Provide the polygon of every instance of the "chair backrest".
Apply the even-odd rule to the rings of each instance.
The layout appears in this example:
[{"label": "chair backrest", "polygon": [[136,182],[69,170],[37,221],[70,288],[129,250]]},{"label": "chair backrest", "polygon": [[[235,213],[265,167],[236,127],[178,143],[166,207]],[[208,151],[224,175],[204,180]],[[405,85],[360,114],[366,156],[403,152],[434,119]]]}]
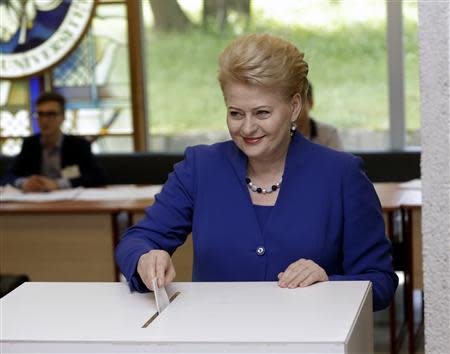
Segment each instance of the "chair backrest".
[{"label": "chair backrest", "polygon": [[419,151],[383,152],[378,152],[354,152],[353,154],[362,158],[365,163],[366,173],[372,182],[403,182],[414,179],[419,179],[421,175],[420,168],[420,161],[421,155]]},{"label": "chair backrest", "polygon": [[133,153],[131,154],[101,154],[97,155],[98,163],[105,169],[108,174],[110,184],[163,184],[167,179],[168,175],[173,169],[173,165],[183,159],[183,155],[144,153]]},{"label": "chair backrest", "polygon": [[[183,154],[143,153],[118,154],[99,154],[95,156],[102,167],[104,167],[109,176],[109,184],[163,184],[167,179],[168,175],[173,169],[173,165],[183,159]],[[354,154],[361,157],[365,163],[366,173],[372,182],[401,182],[413,179],[420,178],[420,152],[355,152]],[[13,157],[4,155],[0,155],[0,177],[4,174]]]}]

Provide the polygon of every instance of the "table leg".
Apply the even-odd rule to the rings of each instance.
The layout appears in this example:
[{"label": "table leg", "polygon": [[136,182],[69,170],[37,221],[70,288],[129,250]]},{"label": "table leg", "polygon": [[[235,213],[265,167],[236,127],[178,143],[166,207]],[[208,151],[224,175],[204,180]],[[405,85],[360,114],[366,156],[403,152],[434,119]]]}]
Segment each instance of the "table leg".
[{"label": "table leg", "polygon": [[[115,248],[120,240],[120,233],[118,223],[119,222],[118,217],[119,213],[115,213],[111,215],[112,231],[113,251],[113,255],[115,255]],[[120,281],[120,272],[116,261],[115,260],[115,256],[113,256],[114,267],[115,273],[115,280],[116,282]]]},{"label": "table leg", "polygon": [[406,314],[408,333],[408,354],[414,354],[415,350],[415,341],[414,318],[413,288],[414,281],[413,256],[412,223],[412,212],[408,209],[403,209],[402,212],[403,232],[405,248],[405,262],[406,260],[405,269],[405,298]]},{"label": "table leg", "polygon": [[[391,303],[389,307],[389,319],[390,341],[390,354],[397,354],[397,328],[396,309],[396,305],[395,296]],[[394,241],[394,213],[395,212],[391,211],[387,213],[387,233],[390,240],[393,245]]]}]

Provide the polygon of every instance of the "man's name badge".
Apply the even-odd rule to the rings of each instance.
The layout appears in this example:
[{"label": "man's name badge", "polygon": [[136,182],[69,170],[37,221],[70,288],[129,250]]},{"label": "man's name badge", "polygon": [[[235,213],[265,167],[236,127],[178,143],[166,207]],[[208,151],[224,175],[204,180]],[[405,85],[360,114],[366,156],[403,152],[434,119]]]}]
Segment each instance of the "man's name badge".
[{"label": "man's name badge", "polygon": [[66,166],[63,170],[62,168],[61,174],[63,178],[68,179],[76,178],[81,176],[80,170],[78,165],[72,165],[70,166]]}]

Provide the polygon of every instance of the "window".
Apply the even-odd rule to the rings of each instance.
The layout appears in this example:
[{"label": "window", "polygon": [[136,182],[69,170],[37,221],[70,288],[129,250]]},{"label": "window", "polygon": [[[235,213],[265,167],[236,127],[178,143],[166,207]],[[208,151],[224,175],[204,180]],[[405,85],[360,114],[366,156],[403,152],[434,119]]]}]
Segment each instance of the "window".
[{"label": "window", "polygon": [[[335,1],[325,0],[266,0],[262,1],[252,0],[167,0],[159,2],[149,0],[141,2],[145,29],[145,48],[149,146],[150,151],[180,153],[189,145],[221,141],[229,138],[225,120],[226,111],[217,78],[217,57],[227,44],[240,33],[267,32],[292,40],[303,52],[310,67],[309,77],[314,87],[314,107],[310,114],[321,122],[334,125],[338,128],[346,150],[390,149],[390,133],[387,49],[387,16],[386,3],[382,1],[362,2],[358,0]],[[52,86],[67,97],[68,109],[64,130],[69,133],[86,136],[94,142],[93,147],[96,152],[133,151],[133,115],[131,107],[130,66],[128,40],[127,2],[123,0],[100,0],[89,30],[77,49],[62,63],[45,76],[43,80],[46,86]],[[36,78],[11,81],[2,80],[0,86],[0,153],[14,154],[19,151],[22,138],[37,131],[36,123],[29,116],[31,101],[36,98]],[[417,22],[417,1],[403,2],[403,16],[406,146],[418,146],[420,121]]]},{"label": "window", "polygon": [[5,80],[0,80],[0,142],[1,154],[10,155],[14,155],[20,152],[22,139],[33,133],[32,121],[29,113],[30,109],[29,104],[29,84],[28,80],[17,80],[13,81]]},{"label": "window", "polygon": [[23,138],[38,131],[37,123],[31,117],[32,104],[44,85],[47,89],[51,87],[65,96],[67,100],[66,118],[62,128],[65,133],[85,136],[93,142],[93,151],[98,152],[109,152],[114,151],[129,152],[133,151],[133,139],[132,116],[130,108],[130,90],[127,23],[127,4],[123,1],[102,0],[96,8],[96,12],[89,29],[75,51],[60,64],[45,74],[38,77],[12,81],[0,80],[0,145],[2,154],[13,155],[19,152]]},{"label": "window", "polygon": [[60,65],[53,70],[52,80],[54,88],[68,98],[66,117],[63,129],[66,133],[85,136],[93,142],[93,150],[97,152],[110,152],[114,151],[129,152],[133,151],[132,134],[132,116],[130,108],[130,89],[128,51],[127,22],[127,9],[125,4],[118,4],[111,3],[98,5],[89,31],[74,53]]},{"label": "window", "polygon": [[418,33],[418,8],[417,1],[408,1],[403,3],[404,51],[405,83],[405,107],[406,139],[406,145],[416,147],[420,146],[420,109],[419,70],[419,56]]},{"label": "window", "polygon": [[[336,1],[249,1],[250,8],[236,7],[235,1],[226,1],[224,7],[215,8],[205,7],[202,1],[172,1],[173,14],[168,20],[160,9],[147,5],[143,7],[146,22],[150,121],[150,146],[152,150],[181,152],[187,145],[214,142],[228,138],[225,122],[225,110],[222,95],[217,80],[217,57],[227,43],[240,33],[267,32],[292,40],[304,53],[310,68],[309,77],[314,86],[315,106],[310,115],[319,120],[336,126],[339,130],[347,150],[380,149],[389,147],[389,127],[386,38],[386,6],[384,2]],[[186,24],[164,32],[164,26],[171,20]]]}]

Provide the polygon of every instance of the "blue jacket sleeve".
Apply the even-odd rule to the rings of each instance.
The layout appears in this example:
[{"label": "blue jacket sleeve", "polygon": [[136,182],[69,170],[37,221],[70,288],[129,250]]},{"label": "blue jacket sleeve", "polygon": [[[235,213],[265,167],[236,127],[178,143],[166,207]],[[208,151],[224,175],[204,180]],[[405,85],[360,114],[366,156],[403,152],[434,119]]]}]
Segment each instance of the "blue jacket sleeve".
[{"label": "blue jacket sleeve", "polygon": [[372,282],[373,294],[373,310],[377,311],[387,307],[393,297],[398,284],[398,278],[392,268],[391,245],[385,234],[385,227],[380,203],[372,184],[363,172],[361,159],[354,157],[351,161],[342,184],[344,218],[342,252],[343,256],[343,275],[330,275],[329,280],[368,280]]},{"label": "blue jacket sleeve", "polygon": [[130,289],[142,292],[148,291],[137,272],[137,264],[140,256],[154,249],[166,250],[171,256],[178,246],[182,245],[191,231],[194,199],[194,158],[193,149],[187,148],[184,160],[176,164],[161,192],[155,196],[155,203],[146,209],[144,219],[128,229],[116,249],[116,260],[121,271],[129,282]]}]

